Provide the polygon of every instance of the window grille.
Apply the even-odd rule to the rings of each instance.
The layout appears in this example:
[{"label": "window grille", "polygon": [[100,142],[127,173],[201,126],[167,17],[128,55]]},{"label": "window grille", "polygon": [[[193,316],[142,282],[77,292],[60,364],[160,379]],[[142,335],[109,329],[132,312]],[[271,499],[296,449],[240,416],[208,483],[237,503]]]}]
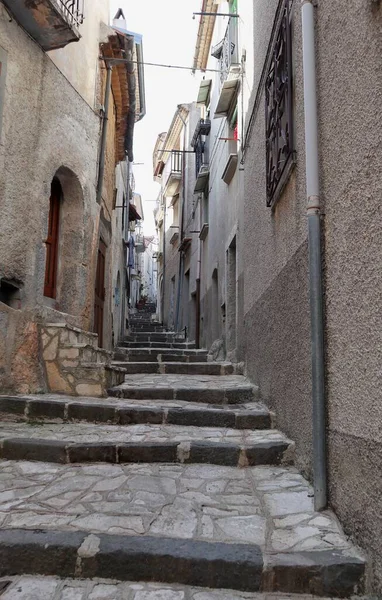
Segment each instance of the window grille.
[{"label": "window grille", "polygon": [[284,0],[280,23],[275,35],[275,40],[265,83],[266,111],[266,178],[267,206],[273,206],[278,198],[294,163],[292,75],[292,55],[291,0]]},{"label": "window grille", "polygon": [[66,20],[70,25],[79,27],[83,23],[84,17],[84,0],[56,0],[56,3],[60,9]]}]

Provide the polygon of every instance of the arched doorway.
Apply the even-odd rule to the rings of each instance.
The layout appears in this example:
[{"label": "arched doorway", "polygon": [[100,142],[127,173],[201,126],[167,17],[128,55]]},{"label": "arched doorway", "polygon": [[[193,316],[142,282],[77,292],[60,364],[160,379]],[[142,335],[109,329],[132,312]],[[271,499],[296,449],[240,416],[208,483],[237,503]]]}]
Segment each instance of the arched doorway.
[{"label": "arched doorway", "polygon": [[58,254],[59,246],[60,219],[61,213],[61,204],[63,195],[60,181],[55,177],[52,182],[51,187],[50,201],[48,223],[48,233],[45,241],[46,249],[45,277],[44,280],[44,296],[49,298],[56,299],[57,291]]},{"label": "arched doorway", "polygon": [[82,187],[78,178],[68,167],[60,167],[56,172],[52,180],[49,204],[49,212],[45,242],[46,252],[44,286],[43,294],[45,298],[55,299],[54,307],[64,313],[79,316],[85,314],[86,292],[88,281],[88,258],[84,242],[86,226],[84,215],[84,200]]}]

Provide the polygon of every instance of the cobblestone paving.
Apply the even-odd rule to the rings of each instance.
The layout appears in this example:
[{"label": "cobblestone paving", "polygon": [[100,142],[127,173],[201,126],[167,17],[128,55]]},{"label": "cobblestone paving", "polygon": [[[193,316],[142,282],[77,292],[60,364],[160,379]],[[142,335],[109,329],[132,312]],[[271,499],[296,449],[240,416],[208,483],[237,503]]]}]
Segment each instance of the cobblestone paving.
[{"label": "cobblestone paving", "polygon": [[85,423],[71,423],[65,424],[47,423],[40,425],[36,425],[28,423],[12,423],[8,422],[2,424],[0,430],[0,439],[8,439],[20,437],[32,439],[61,440],[84,443],[99,442],[112,442],[116,443],[133,442],[177,442],[199,440],[204,442],[227,443],[246,445],[261,442],[267,442],[286,441],[285,435],[276,430],[241,430],[226,428],[178,426],[174,425],[135,425],[121,426]]},{"label": "cobblestone paving", "polygon": [[0,464],[0,529],[16,528],[73,531],[79,530],[95,533],[160,536],[200,540],[258,544],[267,552],[338,549],[346,549],[350,546],[333,514],[329,512],[318,514],[313,512],[312,491],[305,479],[293,468],[275,467],[254,467],[245,469],[208,465],[97,465],[71,466],[3,460]]},{"label": "cobblestone paving", "polygon": [[5,593],[1,596],[2,600],[314,600],[313,596],[301,595],[273,594],[245,593],[227,590],[213,590],[183,586],[139,583],[122,583],[107,581],[95,581],[61,580],[53,578],[26,577],[15,579]]}]

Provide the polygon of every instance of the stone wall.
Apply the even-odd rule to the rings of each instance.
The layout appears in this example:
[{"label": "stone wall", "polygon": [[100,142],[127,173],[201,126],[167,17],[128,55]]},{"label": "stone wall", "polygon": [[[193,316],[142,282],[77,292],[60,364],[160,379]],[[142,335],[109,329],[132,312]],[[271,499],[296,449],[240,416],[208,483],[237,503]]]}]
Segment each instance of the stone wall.
[{"label": "stone wall", "polygon": [[98,335],[59,323],[48,323],[40,326],[41,348],[48,392],[84,396],[100,397],[107,396],[107,390],[114,385],[124,381],[124,371],[110,366],[112,353],[98,348]]},{"label": "stone wall", "polygon": [[[34,345],[31,341],[31,330],[36,331],[36,324],[43,316],[60,311],[67,314],[69,323],[72,317],[82,329],[92,328],[94,290],[93,286],[98,238],[99,208],[95,200],[100,126],[99,118],[42,50],[7,14],[0,4],[0,44],[7,54],[7,70],[0,143],[0,276],[16,281],[20,287],[20,300],[16,309],[0,303],[1,322],[0,355],[5,357],[0,384],[15,390],[39,391],[42,385],[39,367],[35,365]],[[54,176],[59,178],[63,192],[58,269],[57,296],[54,300],[43,296],[44,286],[46,249],[44,242],[47,235],[51,182]],[[21,353],[30,366],[29,383],[24,380],[20,369],[12,368],[15,357]]]}]

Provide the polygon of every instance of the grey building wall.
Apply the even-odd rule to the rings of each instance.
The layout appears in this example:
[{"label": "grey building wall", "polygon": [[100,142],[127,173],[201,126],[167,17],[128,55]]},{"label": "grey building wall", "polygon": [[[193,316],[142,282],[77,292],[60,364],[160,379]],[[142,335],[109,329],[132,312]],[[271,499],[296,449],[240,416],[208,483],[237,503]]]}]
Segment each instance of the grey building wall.
[{"label": "grey building wall", "polygon": [[[382,490],[381,305],[382,286],[380,269],[382,248],[380,231],[381,191],[381,133],[378,103],[382,89],[381,41],[382,11],[380,3],[358,0],[329,3],[318,0],[316,10],[321,182],[324,205],[323,227],[324,233],[325,320],[328,435],[329,500],[348,534],[368,552],[374,568],[374,585],[377,592],[382,590],[382,544],[381,539]],[[297,465],[311,477],[312,430],[307,228],[306,219],[301,19],[299,2],[295,2],[293,24],[294,95],[296,167],[274,211],[266,207],[264,91],[260,99],[245,160],[244,295],[246,366],[248,374],[260,387],[262,399],[277,412],[278,426],[297,442]],[[260,0],[254,3],[254,87],[251,102],[254,106],[278,0]]]},{"label": "grey building wall", "polygon": [[[381,202],[382,192],[381,166],[382,162],[382,129],[376,124],[381,122],[379,106],[382,89],[382,5],[378,3],[354,0],[350,3],[341,0],[335,10],[320,1],[317,13],[319,98],[320,106],[320,143],[323,193],[325,204],[325,270],[327,357],[327,388],[329,439],[329,471],[330,499],[346,529],[369,553],[374,562],[377,590],[382,593],[382,399],[381,376],[382,343],[381,310],[382,286]],[[346,10],[346,20],[340,17]]]},{"label": "grey building wall", "polygon": [[[95,199],[95,192],[99,130],[99,118],[47,56],[4,11],[0,5],[0,44],[7,54],[7,75],[0,143],[0,277],[18,280],[22,285],[20,309],[14,309],[1,304],[0,344],[2,357],[0,373],[0,387],[12,387],[15,373],[22,381],[19,387],[20,391],[38,390],[43,380],[36,362],[37,329],[34,325],[38,319],[64,320],[62,313],[70,314],[69,320],[88,330],[92,321],[95,265],[99,212]],[[45,241],[47,234],[51,179],[56,175],[60,178],[64,195],[61,224],[59,256],[59,280],[57,301],[43,297],[45,265]],[[27,375],[29,368],[30,382]]]},{"label": "grey building wall", "polygon": [[[200,230],[198,200],[194,194],[195,180],[195,157],[193,153],[185,152],[183,156],[184,165],[182,174],[184,178],[179,188],[179,198],[174,206],[171,206],[171,198],[167,198],[167,210],[162,232],[165,227],[165,273],[163,285],[165,292],[165,299],[163,309],[163,319],[165,324],[172,329],[176,327],[176,315],[178,309],[178,331],[187,327],[189,339],[195,339],[196,289],[197,264],[199,236],[198,231]],[[186,122],[185,143],[185,149],[192,151],[191,142],[197,124],[200,117],[200,110],[196,103],[187,104],[188,114]],[[182,232],[184,238],[191,238],[191,243],[184,254],[181,266],[179,250]],[[163,260],[158,279],[158,296],[160,293],[160,278],[163,273]],[[178,240],[171,244],[170,240],[174,233],[178,233]],[[183,129],[180,135],[180,144],[183,148],[184,136]]]},{"label": "grey building wall", "polygon": [[[183,196],[184,205],[183,212],[183,234],[184,238],[192,239],[184,255],[182,272],[183,276],[183,280],[181,302],[180,329],[187,327],[188,340],[195,340],[196,310],[196,299],[199,244],[200,219],[199,200],[198,195],[194,194],[196,176],[195,155],[188,152],[184,154],[185,161],[184,178],[184,188],[185,192]],[[186,141],[186,150],[192,150],[191,141],[202,113],[196,103],[188,104],[189,108],[187,124]]]}]

